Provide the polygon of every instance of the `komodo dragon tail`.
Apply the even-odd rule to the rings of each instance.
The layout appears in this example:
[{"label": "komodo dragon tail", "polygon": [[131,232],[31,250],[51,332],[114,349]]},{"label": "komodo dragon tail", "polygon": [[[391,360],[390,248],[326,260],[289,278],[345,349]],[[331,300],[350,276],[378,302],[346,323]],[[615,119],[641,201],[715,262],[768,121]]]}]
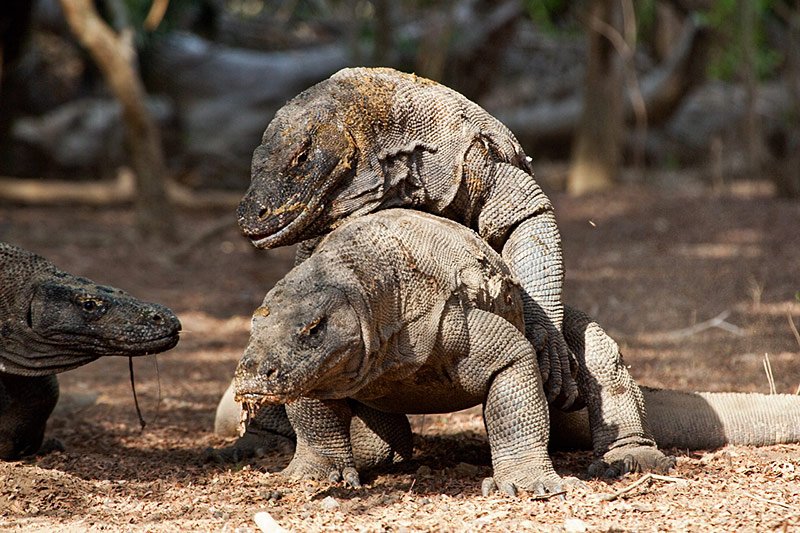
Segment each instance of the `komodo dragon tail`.
[{"label": "komodo dragon tail", "polygon": [[[649,427],[659,448],[712,449],[721,447],[727,444],[758,446],[786,443],[800,442],[800,395],[778,394],[687,392],[641,387],[645,402]],[[591,440],[586,409],[572,413],[551,412],[551,444],[558,449],[578,448],[591,449]]]}]

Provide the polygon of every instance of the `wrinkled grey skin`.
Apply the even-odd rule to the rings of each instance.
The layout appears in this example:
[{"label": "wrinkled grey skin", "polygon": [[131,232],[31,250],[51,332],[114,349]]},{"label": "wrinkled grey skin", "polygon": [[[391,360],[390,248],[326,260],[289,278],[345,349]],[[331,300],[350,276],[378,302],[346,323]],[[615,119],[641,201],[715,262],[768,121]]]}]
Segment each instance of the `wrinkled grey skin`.
[{"label": "wrinkled grey skin", "polygon": [[0,243],[0,459],[11,459],[36,452],[42,444],[45,424],[58,399],[58,385],[55,375],[108,355],[137,356],[162,352],[175,346],[179,340],[180,323],[172,311],[161,305],[141,301],[116,288],[98,285],[91,281],[59,270],[42,257],[4,243]]},{"label": "wrinkled grey skin", "polygon": [[[558,490],[562,485],[553,472],[546,453],[548,414],[532,346],[525,338],[520,287],[500,257],[475,234],[459,224],[415,211],[385,210],[342,225],[322,241],[314,253],[277,284],[254,314],[250,341],[234,377],[237,398],[255,415],[263,405],[284,403],[297,436],[297,451],[287,474],[340,479],[358,485],[355,456],[361,453],[351,441],[351,420],[366,411],[373,417],[460,410],[482,402],[495,470],[493,482],[506,492]],[[578,375],[583,394],[598,394],[612,406],[642,409],[634,419],[615,423],[593,413],[594,434],[608,440],[594,442],[604,468],[607,460],[632,468],[667,470],[674,462],[659,452],[641,421],[644,417],[640,393],[620,361],[614,365],[582,360]],[[410,446],[408,423],[403,415],[373,439],[400,457]],[[371,441],[361,433],[358,444]]]}]

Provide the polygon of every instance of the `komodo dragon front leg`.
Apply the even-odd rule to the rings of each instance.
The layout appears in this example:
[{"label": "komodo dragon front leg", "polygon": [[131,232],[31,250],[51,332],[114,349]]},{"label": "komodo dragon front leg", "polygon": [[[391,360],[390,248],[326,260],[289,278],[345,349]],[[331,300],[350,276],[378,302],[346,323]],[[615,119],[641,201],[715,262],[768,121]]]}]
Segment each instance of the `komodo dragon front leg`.
[{"label": "komodo dragon front leg", "polygon": [[[558,406],[579,407],[578,392],[574,387],[573,375],[576,371],[574,358],[570,353],[562,332],[563,328],[564,310],[561,298],[564,275],[560,237],[553,212],[549,210],[521,223],[511,234],[502,251],[502,256],[508,266],[518,279],[523,289],[522,293],[526,332],[526,336],[533,344],[537,351],[540,372],[546,382],[565,384],[564,388],[547,390],[548,400]],[[569,376],[562,376],[562,369],[571,371]]]},{"label": "komodo dragon front leg", "polygon": [[530,344],[509,322],[494,314],[473,308],[466,314],[468,337],[450,336],[450,349],[456,353],[467,353],[472,355],[464,360],[467,364],[462,375],[478,380],[488,366],[486,362],[501,358],[512,361],[491,379],[484,405],[484,418],[490,445],[493,469],[493,479],[484,481],[483,488],[484,495],[496,487],[513,497],[519,489],[539,493],[561,492],[563,480],[555,472],[548,454],[549,418],[541,378],[536,366],[536,355]]},{"label": "komodo dragon front leg", "polygon": [[[54,375],[44,376],[18,376],[0,372],[0,458],[8,458],[29,455],[41,450],[47,420],[52,412],[59,397],[59,388],[57,379]],[[52,440],[52,447],[59,447],[56,441]]]}]

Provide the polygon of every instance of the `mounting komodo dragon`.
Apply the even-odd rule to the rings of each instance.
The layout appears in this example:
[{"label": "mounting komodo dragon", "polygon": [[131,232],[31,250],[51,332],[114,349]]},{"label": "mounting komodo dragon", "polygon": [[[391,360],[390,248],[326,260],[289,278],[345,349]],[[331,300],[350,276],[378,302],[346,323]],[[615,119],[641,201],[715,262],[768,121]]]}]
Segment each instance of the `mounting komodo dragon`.
[{"label": "mounting komodo dragon", "polygon": [[173,348],[179,340],[180,323],[172,311],[162,305],[143,302],[116,288],[98,285],[87,279],[71,275],[58,269],[42,257],[11,245],[0,243],[0,459],[13,459],[38,452],[42,443],[46,423],[60,395],[56,375],[107,355],[136,356],[161,352]]},{"label": "mounting komodo dragon", "polygon": [[[409,456],[412,434],[405,413],[448,412],[483,403],[496,484],[506,492],[558,490],[561,485],[547,457],[548,413],[532,347],[525,337],[520,286],[498,254],[470,230],[451,221],[416,211],[389,209],[347,222],[323,239],[314,253],[271,289],[253,316],[251,338],[235,373],[236,396],[251,416],[265,403],[284,403],[297,436],[297,452],[285,472],[290,475],[320,477],[360,484],[355,466]],[[663,446],[698,448],[718,446],[728,442],[759,445],[800,440],[800,397],[785,395],[687,393],[644,389],[644,397],[626,370],[615,343],[584,314],[566,307],[566,331],[579,337],[568,338],[578,359],[577,385],[609,404],[602,412],[590,404],[587,414],[554,412],[552,430],[569,448],[584,444],[590,427],[595,452],[602,457],[614,444],[652,438],[642,424],[646,402],[655,439]],[[617,411],[636,410],[637,415],[611,424],[603,415]]]},{"label": "mounting komodo dragon", "polygon": [[[570,355],[562,333],[563,309],[561,291],[564,277],[560,237],[551,203],[533,178],[529,160],[511,132],[484,110],[455,91],[431,81],[389,69],[347,68],[295,97],[274,116],[253,156],[251,186],[239,206],[239,226],[256,246],[269,248],[307,240],[298,254],[299,261],[311,251],[314,239],[346,220],[388,207],[405,206],[447,217],[477,231],[503,257],[523,287],[526,334],[536,348],[547,397],[555,405],[566,408],[576,404],[577,390],[574,379],[574,357]],[[280,407],[268,407],[248,424],[248,433],[227,452],[234,457],[250,455],[274,435],[286,434],[288,424]],[[628,453],[640,467],[650,469],[663,457],[652,442],[638,442],[635,449],[628,442]],[[595,400],[581,395],[583,403]],[[638,416],[633,410],[626,417]]]}]

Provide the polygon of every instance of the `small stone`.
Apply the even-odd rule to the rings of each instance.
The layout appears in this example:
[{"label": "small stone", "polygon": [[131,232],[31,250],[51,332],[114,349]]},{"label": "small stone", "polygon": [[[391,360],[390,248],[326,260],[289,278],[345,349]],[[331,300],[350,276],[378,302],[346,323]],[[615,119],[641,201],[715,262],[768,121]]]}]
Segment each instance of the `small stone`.
[{"label": "small stone", "polygon": [[631,508],[636,511],[643,512],[651,512],[655,511],[655,510],[654,506],[649,504],[643,503],[633,503],[632,505],[631,503]]},{"label": "small stone", "polygon": [[254,516],[254,520],[256,524],[263,533],[288,533],[286,529],[282,528],[266,511],[259,511]]},{"label": "small stone", "polygon": [[472,464],[461,462],[452,469],[454,473],[460,476],[469,477],[477,476],[479,474],[480,470],[478,466]]},{"label": "small stone", "polygon": [[565,533],[585,533],[588,529],[588,525],[582,520],[578,518],[566,518],[563,525]]},{"label": "small stone", "polygon": [[326,496],[321,502],[322,507],[327,510],[334,510],[340,508],[339,502],[331,496]]},{"label": "small stone", "polygon": [[429,477],[433,474],[431,468],[425,465],[421,465],[417,470],[416,473],[417,476],[422,477]]}]

